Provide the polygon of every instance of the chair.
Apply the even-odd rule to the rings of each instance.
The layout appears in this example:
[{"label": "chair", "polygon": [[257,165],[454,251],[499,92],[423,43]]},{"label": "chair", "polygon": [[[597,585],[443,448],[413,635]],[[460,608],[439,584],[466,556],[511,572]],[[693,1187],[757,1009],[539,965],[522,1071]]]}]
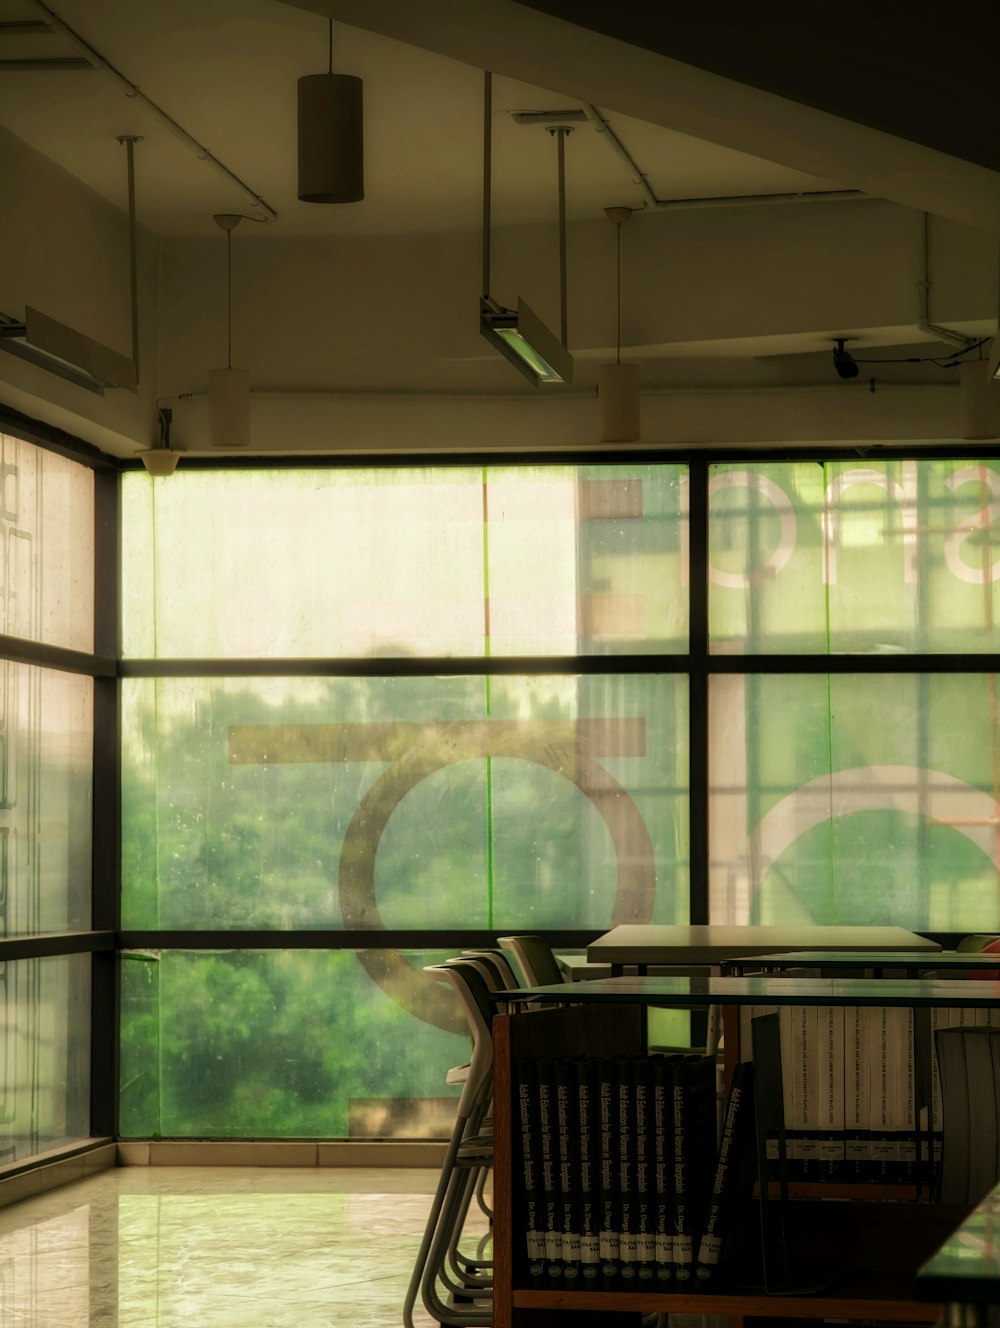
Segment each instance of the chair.
[{"label": "chair", "polygon": [[472,1052],[455,1121],[403,1307],[403,1322],[406,1328],[414,1328],[413,1311],[418,1295],[427,1311],[438,1323],[456,1328],[488,1328],[492,1321],[492,1263],[466,1258],[457,1249],[472,1198],[483,1175],[492,1166],[492,1136],[487,1116],[492,1099],[492,1003],[487,982],[474,960],[458,959],[424,969],[427,974],[450,982],[460,999],[472,1039]]},{"label": "chair", "polygon": [[529,934],[498,937],[498,943],[503,949],[513,954],[523,974],[526,986],[546,986],[562,983],[565,979],[550,945],[541,937]]}]

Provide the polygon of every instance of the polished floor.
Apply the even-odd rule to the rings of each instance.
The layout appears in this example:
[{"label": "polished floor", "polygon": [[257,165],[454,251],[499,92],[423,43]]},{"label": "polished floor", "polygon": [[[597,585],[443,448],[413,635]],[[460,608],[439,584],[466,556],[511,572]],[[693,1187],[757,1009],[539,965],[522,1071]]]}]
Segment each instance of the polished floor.
[{"label": "polished floor", "polygon": [[[129,1167],[115,1169],[0,1210],[0,1328],[260,1328],[399,1328],[405,1291],[437,1177],[435,1171],[398,1169]],[[430,1325],[433,1321],[418,1309],[415,1322]]]}]

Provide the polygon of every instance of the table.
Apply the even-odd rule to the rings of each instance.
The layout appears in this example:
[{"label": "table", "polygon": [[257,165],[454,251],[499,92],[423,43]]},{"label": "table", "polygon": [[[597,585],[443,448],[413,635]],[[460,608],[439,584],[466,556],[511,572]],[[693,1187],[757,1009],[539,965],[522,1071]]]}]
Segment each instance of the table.
[{"label": "table", "polygon": [[[921,1301],[944,1302],[950,1306],[1000,1306],[1000,1186],[983,1200],[931,1258],[919,1268],[914,1281],[914,1297]],[[976,1322],[978,1315],[951,1316],[949,1322]]]},{"label": "table", "polygon": [[771,925],[689,924],[682,925],[621,924],[591,943],[587,949],[587,960],[611,964],[613,974],[619,974],[628,966],[642,971],[650,966],[678,964],[717,966],[725,959],[802,950],[825,951],[940,952],[939,944],[901,927],[889,926],[850,926],[805,924]]},{"label": "table", "polygon": [[1000,981],[970,983],[966,981],[846,978],[794,978],[767,976],[731,977],[667,977],[621,976],[610,978],[494,992],[492,997],[513,1007],[523,1003],[560,1004],[639,1005],[697,1009],[717,1005],[827,1006],[833,1004],[900,1007],[923,1006],[958,1008],[969,1006],[1000,1006]]},{"label": "table", "polygon": [[722,961],[719,966],[724,975],[738,975],[748,966],[765,971],[793,968],[812,968],[832,971],[855,969],[871,970],[876,977],[886,969],[901,971],[918,976],[925,972],[954,972],[982,970],[988,973],[1000,971],[1000,955],[969,951],[912,952],[862,951],[793,951],[750,956]]}]

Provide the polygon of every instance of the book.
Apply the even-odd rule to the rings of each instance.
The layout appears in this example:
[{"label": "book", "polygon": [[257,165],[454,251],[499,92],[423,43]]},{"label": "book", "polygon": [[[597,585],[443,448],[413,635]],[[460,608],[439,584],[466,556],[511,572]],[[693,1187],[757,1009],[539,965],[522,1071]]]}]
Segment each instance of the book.
[{"label": "book", "polygon": [[634,1062],[629,1058],[617,1058],[617,1144],[619,1223],[619,1253],[618,1276],[628,1284],[638,1275],[639,1252],[638,1247],[638,1202],[635,1171],[636,1151],[634,1092]]},{"label": "book", "polygon": [[592,1282],[598,1277],[600,1270],[601,1197],[600,1192],[600,1145],[597,1065],[593,1059],[580,1059],[573,1062],[577,1097],[576,1103],[578,1143],[578,1190],[580,1241],[579,1261],[581,1277],[586,1282]]},{"label": "book", "polygon": [[846,1060],[844,1007],[829,1006],[817,1008],[817,1039],[819,1050],[818,1094],[819,1140],[818,1175],[822,1182],[838,1182],[845,1179],[845,1126]]},{"label": "book", "polygon": [[714,1174],[714,1163],[717,1152],[715,1083],[716,1069],[714,1058],[705,1056],[679,1056],[672,1064],[672,1082],[674,1150],[673,1170],[674,1258],[674,1277],[681,1284],[689,1282],[694,1274],[695,1252],[706,1213]]},{"label": "book", "polygon": [[579,1160],[578,1115],[576,1080],[573,1065],[566,1057],[554,1061],[554,1080],[558,1154],[558,1187],[561,1199],[560,1220],[562,1235],[562,1275],[568,1282],[578,1278],[580,1268],[579,1192],[578,1188]]},{"label": "book", "polygon": [[871,1164],[869,1179],[884,1183],[896,1181],[896,1151],[890,1116],[892,1093],[890,1081],[889,1012],[888,1007],[873,1007],[868,1010],[870,1022],[869,1054],[870,1058]]},{"label": "book", "polygon": [[654,1222],[655,1277],[658,1287],[668,1286],[673,1277],[674,1244],[673,1239],[673,1142],[672,1056],[661,1055],[652,1058],[654,1182],[655,1205]]},{"label": "book", "polygon": [[754,1067],[751,1061],[743,1061],[735,1066],[725,1114],[709,1205],[698,1246],[695,1276],[700,1285],[706,1286],[717,1281],[733,1258],[750,1214],[753,1187],[756,1175],[755,1122],[753,1087]]},{"label": "book", "polygon": [[640,1281],[649,1282],[654,1278],[656,1257],[655,1240],[654,1141],[651,1063],[648,1056],[639,1056],[632,1061],[632,1077],[634,1120],[634,1176],[637,1276]]},{"label": "book", "polygon": [[613,1058],[602,1058],[598,1063],[597,1085],[598,1089],[598,1118],[600,1174],[600,1249],[602,1277],[606,1280],[613,1280],[617,1274],[620,1249],[619,1228],[620,1224],[617,1179],[617,1087],[618,1079],[616,1063]]},{"label": "book", "polygon": [[546,1244],[538,1153],[537,1095],[538,1091],[537,1064],[531,1060],[516,1062],[517,1119],[519,1123],[522,1165],[524,1227],[529,1276],[533,1279],[540,1279],[545,1270]]},{"label": "book", "polygon": [[561,1277],[563,1252],[562,1233],[562,1196],[559,1183],[558,1131],[555,1098],[555,1071],[553,1059],[541,1059],[537,1061],[539,1141],[538,1155],[541,1179],[543,1226],[546,1246],[546,1273],[549,1278]]},{"label": "book", "polygon": [[870,1177],[871,1145],[871,1088],[870,1011],[867,1007],[853,1006],[845,1008],[845,1035],[849,1048],[850,1083],[846,1103],[846,1127],[845,1154],[849,1179],[855,1182],[867,1181]]},{"label": "book", "polygon": [[1000,1030],[967,1022],[936,1031],[936,1042],[941,1080],[943,1145],[940,1196],[942,1203],[978,1204],[997,1182],[998,1116],[1000,1101],[993,1065],[1000,1060],[992,1045],[1000,1037]]}]

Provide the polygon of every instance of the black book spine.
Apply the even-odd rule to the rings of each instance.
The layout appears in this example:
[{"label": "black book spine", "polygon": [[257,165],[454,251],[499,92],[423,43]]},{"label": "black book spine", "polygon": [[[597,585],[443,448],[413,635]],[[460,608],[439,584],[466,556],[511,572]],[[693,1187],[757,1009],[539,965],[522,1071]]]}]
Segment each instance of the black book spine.
[{"label": "black book spine", "polygon": [[637,1227],[638,1205],[636,1189],[635,1164],[636,1146],[633,1066],[630,1058],[621,1057],[617,1061],[618,1078],[617,1087],[618,1115],[618,1181],[620,1204],[620,1241],[619,1276],[629,1282],[638,1275],[638,1232]]},{"label": "black book spine", "polygon": [[739,1210],[751,1194],[756,1171],[753,1090],[753,1062],[741,1062],[735,1067],[727,1106],[710,1201],[699,1244],[695,1275],[700,1284],[706,1284],[717,1280],[739,1228],[743,1214]]},{"label": "black book spine", "polygon": [[688,1156],[685,1138],[685,1101],[687,1086],[686,1058],[680,1057],[671,1063],[671,1112],[673,1139],[673,1239],[674,1277],[681,1284],[691,1279],[693,1261],[693,1243],[688,1208],[688,1179],[687,1174]]},{"label": "black book spine", "polygon": [[577,1126],[579,1142],[579,1171],[578,1175],[580,1238],[580,1272],[585,1281],[592,1282],[600,1273],[601,1245],[600,1137],[597,1067],[596,1060],[585,1059],[574,1062],[577,1096]]},{"label": "black book spine", "polygon": [[657,1284],[662,1287],[667,1286],[673,1278],[673,1135],[671,1066],[667,1056],[656,1056],[651,1059],[652,1071],[655,1219],[655,1273]]},{"label": "black book spine", "polygon": [[562,1277],[562,1206],[558,1175],[558,1139],[555,1100],[554,1063],[548,1059],[538,1060],[539,1154],[543,1196],[543,1222],[546,1244],[546,1271],[549,1277]]},{"label": "black book spine", "polygon": [[615,1060],[604,1057],[598,1065],[600,1185],[601,1201],[601,1227],[600,1242],[602,1273],[605,1279],[615,1279],[620,1251],[619,1228],[619,1209],[617,1179],[617,1073]]},{"label": "black book spine", "polygon": [[516,1078],[519,1123],[520,1128],[524,1203],[523,1207],[529,1275],[534,1279],[541,1277],[544,1272],[546,1253],[542,1189],[540,1179],[538,1149],[538,1084],[537,1065],[534,1061],[524,1060],[517,1063]]},{"label": "black book spine", "polygon": [[632,1060],[635,1128],[635,1212],[638,1276],[641,1281],[649,1281],[653,1278],[655,1266],[655,1196],[653,1185],[655,1164],[654,1157],[653,1115],[651,1069],[648,1057],[642,1056]]},{"label": "black book spine", "polygon": [[572,1063],[563,1057],[555,1062],[555,1098],[557,1122],[559,1187],[561,1198],[562,1250],[563,1277],[570,1282],[579,1276],[580,1266],[579,1186],[579,1148],[575,1075]]}]

